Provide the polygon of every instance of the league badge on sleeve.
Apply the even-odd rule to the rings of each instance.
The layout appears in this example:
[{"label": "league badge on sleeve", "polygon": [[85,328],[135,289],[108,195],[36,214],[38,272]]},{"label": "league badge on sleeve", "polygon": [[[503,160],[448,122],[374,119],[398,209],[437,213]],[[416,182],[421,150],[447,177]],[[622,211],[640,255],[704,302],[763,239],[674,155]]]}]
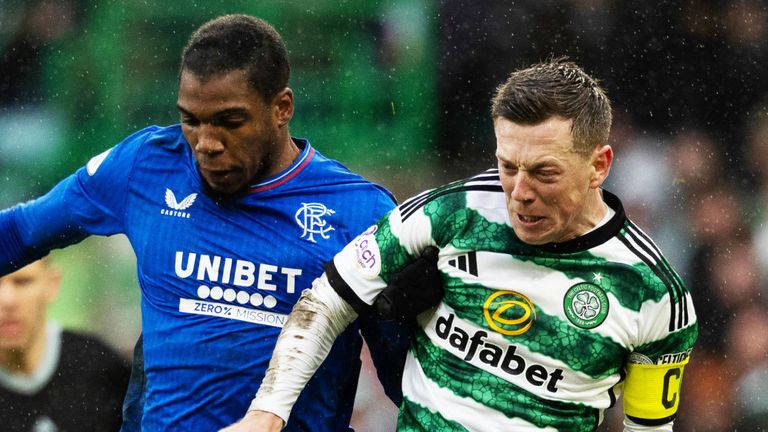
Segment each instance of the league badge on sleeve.
[{"label": "league badge on sleeve", "polygon": [[369,279],[377,278],[381,270],[381,256],[379,248],[374,235],[378,228],[377,225],[373,225],[353,240],[352,244],[355,252],[355,262],[360,274]]},{"label": "league badge on sleeve", "polygon": [[111,148],[103,152],[98,155],[91,158],[86,165],[86,169],[89,176],[93,176],[97,171],[103,162],[109,154],[113,148]]}]

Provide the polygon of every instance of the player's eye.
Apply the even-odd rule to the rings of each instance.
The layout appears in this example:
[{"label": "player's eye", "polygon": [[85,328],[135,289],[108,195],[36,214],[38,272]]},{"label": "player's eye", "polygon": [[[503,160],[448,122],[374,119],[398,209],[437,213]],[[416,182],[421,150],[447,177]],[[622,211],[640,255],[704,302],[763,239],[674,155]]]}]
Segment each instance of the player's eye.
[{"label": "player's eye", "polygon": [[507,163],[501,163],[500,166],[501,170],[506,174],[513,174],[517,172],[517,168],[515,165]]},{"label": "player's eye", "polygon": [[536,172],[537,177],[544,181],[553,181],[557,178],[558,172],[557,172],[553,170],[540,170]]},{"label": "player's eye", "polygon": [[33,280],[33,278],[29,277],[18,277],[13,279],[13,281],[16,286],[23,287],[27,286],[32,284]]},{"label": "player's eye", "polygon": [[236,129],[240,127],[244,124],[243,120],[239,118],[226,118],[222,119],[217,119],[213,121],[213,125],[229,129]]},{"label": "player's eye", "polygon": [[198,120],[192,117],[185,115],[181,115],[181,120],[182,124],[189,126],[195,126],[199,124]]}]

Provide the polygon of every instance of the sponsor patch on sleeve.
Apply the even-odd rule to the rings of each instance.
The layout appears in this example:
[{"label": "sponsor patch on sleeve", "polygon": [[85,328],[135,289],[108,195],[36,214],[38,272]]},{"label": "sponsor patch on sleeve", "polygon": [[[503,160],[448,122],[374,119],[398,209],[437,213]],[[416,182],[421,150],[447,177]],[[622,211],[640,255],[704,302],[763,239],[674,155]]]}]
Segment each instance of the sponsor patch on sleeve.
[{"label": "sponsor patch on sleeve", "polygon": [[353,246],[355,253],[355,261],[356,267],[360,274],[366,278],[371,279],[378,277],[381,270],[381,257],[379,248],[374,235],[378,227],[373,225],[353,240]]}]

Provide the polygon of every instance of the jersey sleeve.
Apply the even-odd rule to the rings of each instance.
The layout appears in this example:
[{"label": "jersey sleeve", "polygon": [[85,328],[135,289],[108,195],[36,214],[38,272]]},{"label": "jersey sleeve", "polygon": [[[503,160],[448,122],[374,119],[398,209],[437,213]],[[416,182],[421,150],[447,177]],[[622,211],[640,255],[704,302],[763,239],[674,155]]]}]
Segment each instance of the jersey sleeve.
[{"label": "jersey sleeve", "polygon": [[129,178],[139,150],[152,128],[148,128],[129,137],[119,144],[90,159],[87,164],[60,182],[50,191],[41,197],[0,212],[0,274],[6,274],[48,254],[50,250],[76,243],[91,234],[110,235],[122,232]]},{"label": "jersey sleeve", "polygon": [[[661,302],[647,306],[647,317],[653,316],[653,319],[645,319],[645,328],[640,330],[644,335],[644,341],[633,350],[625,367],[626,377],[624,383],[624,411],[627,419],[636,424],[648,427],[660,426],[673,422],[678,409],[684,369],[690,358],[692,348],[698,335],[697,322],[689,293],[682,288],[676,296],[669,295],[664,297]],[[669,317],[670,306],[687,315],[688,323],[683,325],[681,320],[673,319],[659,319],[659,317]]]},{"label": "jersey sleeve", "polygon": [[[361,314],[358,318],[361,333],[367,343],[377,376],[386,394],[398,407],[402,399],[402,390],[401,386],[402,374],[407,352],[414,332],[415,323],[394,321],[384,321],[370,314]],[[393,210],[394,200],[387,190],[381,189],[376,201],[372,206],[376,215],[384,215]],[[375,219],[368,222],[363,229],[374,223]]]},{"label": "jersey sleeve", "polygon": [[345,246],[326,266],[326,274],[332,287],[360,314],[366,311],[373,303],[376,297],[386,286],[390,278],[416,259],[426,247],[437,244],[432,235],[433,231],[432,220],[421,212],[405,214],[405,210],[412,199],[391,211]]}]

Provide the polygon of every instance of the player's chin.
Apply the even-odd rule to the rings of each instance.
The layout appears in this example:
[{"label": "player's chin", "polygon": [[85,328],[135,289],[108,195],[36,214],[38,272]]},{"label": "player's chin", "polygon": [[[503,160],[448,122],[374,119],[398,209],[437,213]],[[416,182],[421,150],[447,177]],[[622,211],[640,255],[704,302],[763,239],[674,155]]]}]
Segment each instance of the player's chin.
[{"label": "player's chin", "polygon": [[525,243],[531,245],[542,245],[550,242],[551,240],[543,224],[519,224],[513,222],[513,228],[518,238]]},{"label": "player's chin", "polygon": [[229,195],[233,195],[240,192],[241,188],[237,185],[216,183],[209,183],[209,187],[211,191],[217,195],[221,195],[224,196]]},{"label": "player's chin", "polygon": [[247,187],[247,183],[243,181],[242,176],[235,173],[230,173],[225,176],[204,176],[208,189],[216,195],[221,195],[223,196],[239,194]]}]

